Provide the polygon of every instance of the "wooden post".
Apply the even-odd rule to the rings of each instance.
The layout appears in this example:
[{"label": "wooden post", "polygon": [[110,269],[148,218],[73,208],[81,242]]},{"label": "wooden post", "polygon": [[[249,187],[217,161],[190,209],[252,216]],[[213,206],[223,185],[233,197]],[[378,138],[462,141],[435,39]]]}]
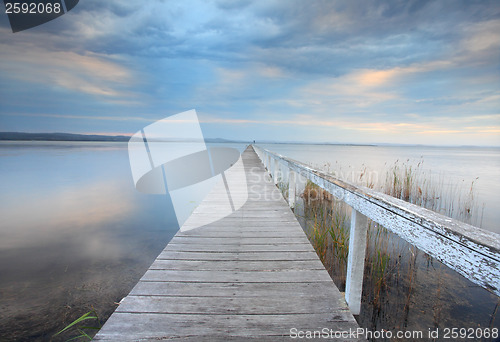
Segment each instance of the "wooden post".
[{"label": "wooden post", "polygon": [[295,173],[295,178],[296,190],[296,194],[298,191],[299,195],[303,193],[305,189],[307,182],[307,178],[306,178],[298,172],[294,171]]},{"label": "wooden post", "polygon": [[352,209],[350,234],[349,241],[349,249],[347,271],[346,282],[345,299],[349,306],[351,313],[358,316],[360,314],[364,269],[364,265],[366,249],[366,244],[368,224],[367,217]]},{"label": "wooden post", "polygon": [[295,206],[296,187],[295,182],[296,177],[296,173],[290,169],[289,170],[289,175],[288,179],[289,183],[288,194],[288,203],[291,208],[294,208]]},{"label": "wooden post", "polygon": [[279,167],[279,161],[276,159],[274,159],[274,165],[273,176],[274,184],[276,185],[278,183]]}]

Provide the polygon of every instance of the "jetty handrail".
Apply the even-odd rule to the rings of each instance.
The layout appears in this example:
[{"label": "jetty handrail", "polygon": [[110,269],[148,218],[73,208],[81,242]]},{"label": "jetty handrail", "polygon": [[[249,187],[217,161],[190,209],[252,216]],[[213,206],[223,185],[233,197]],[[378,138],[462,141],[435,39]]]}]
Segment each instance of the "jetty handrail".
[{"label": "jetty handrail", "polygon": [[254,145],[253,146],[256,152],[277,184],[281,166],[288,168],[289,174],[289,204],[293,207],[295,199],[295,184],[299,175],[311,181],[337,198],[343,201],[352,208],[351,226],[346,287],[346,300],[354,314],[359,314],[366,243],[367,217],[395,233],[405,240],[482,287],[500,297],[500,235],[459,221],[371,189],[340,180],[325,172],[311,167],[305,164]]}]

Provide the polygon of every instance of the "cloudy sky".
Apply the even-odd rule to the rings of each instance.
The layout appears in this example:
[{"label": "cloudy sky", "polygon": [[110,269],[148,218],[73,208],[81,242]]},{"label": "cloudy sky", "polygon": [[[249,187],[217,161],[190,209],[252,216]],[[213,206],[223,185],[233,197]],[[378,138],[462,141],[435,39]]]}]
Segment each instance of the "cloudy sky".
[{"label": "cloudy sky", "polygon": [[81,0],[78,6],[67,14],[39,27],[16,33],[11,32],[7,16],[0,14],[0,131],[97,133],[102,134],[132,134],[156,120],[193,108],[197,110],[206,137],[235,139],[357,143],[395,143],[500,145],[500,1],[417,1],[241,0],[188,1],[184,0]]}]

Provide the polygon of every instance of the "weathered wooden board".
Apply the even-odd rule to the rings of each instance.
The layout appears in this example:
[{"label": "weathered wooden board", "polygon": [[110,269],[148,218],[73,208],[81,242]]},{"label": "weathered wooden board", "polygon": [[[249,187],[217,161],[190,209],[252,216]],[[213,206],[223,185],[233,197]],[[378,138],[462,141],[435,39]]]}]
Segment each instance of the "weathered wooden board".
[{"label": "weathered wooden board", "polygon": [[290,244],[305,244],[311,246],[308,240],[305,236],[287,237],[228,237],[222,238],[218,237],[216,238],[212,237],[188,236],[183,235],[176,237],[169,242],[170,245],[177,244],[181,245],[188,244],[188,245],[195,244],[208,245],[212,244],[225,245],[256,245],[279,244],[287,245]]},{"label": "weathered wooden board", "polygon": [[[116,329],[110,329],[106,324],[94,340],[99,341],[139,341],[150,340],[155,341],[173,339],[199,341],[239,341],[253,338],[259,341],[272,341],[281,340],[290,341],[290,329],[307,330],[319,330],[329,326],[338,331],[344,331],[355,330],[356,323],[348,311],[337,311],[329,314],[249,315],[217,315],[201,314],[193,315],[138,313],[134,314],[116,312],[109,320],[109,325]],[[360,341],[364,339],[348,338],[337,339],[343,341]]]},{"label": "weathered wooden board", "polygon": [[203,244],[172,244],[169,249],[171,251],[202,252],[260,252],[277,251],[290,252],[311,251],[312,247],[311,245],[301,244],[291,244],[271,243],[265,245],[259,244],[253,245],[247,244],[241,245]]},{"label": "weathered wooden board", "polygon": [[224,298],[198,295],[194,297],[180,296],[150,296],[152,295],[138,296],[135,295],[124,298],[115,312],[139,313],[144,312],[152,313],[175,314],[201,314],[222,315],[224,314],[255,315],[291,314],[332,313],[346,310],[342,308],[339,308],[335,298],[319,297],[323,300],[301,300],[297,301],[268,296],[251,298],[235,296]]},{"label": "weathered wooden board", "polygon": [[271,271],[250,271],[234,270],[222,271],[218,270],[204,271],[168,270],[163,270],[149,269],[141,279],[145,281],[159,281],[182,282],[212,282],[235,283],[269,282],[269,283],[296,282],[329,282],[331,279],[325,270],[293,270]]},{"label": "weathered wooden board", "polygon": [[198,237],[219,239],[228,238],[260,238],[264,239],[269,238],[280,238],[285,235],[289,238],[302,238],[304,234],[300,231],[294,232],[287,232],[283,230],[279,230],[261,229],[258,230],[254,229],[248,231],[234,230],[224,230],[212,229],[208,230],[200,229],[195,229],[184,232],[183,236],[188,237]]},{"label": "weathered wooden board", "polygon": [[204,230],[209,229],[221,231],[238,231],[242,233],[245,233],[253,231],[279,231],[285,234],[288,232],[290,233],[301,232],[300,227],[293,227],[297,222],[286,221],[282,221],[258,220],[248,220],[248,225],[243,225],[241,218],[238,220],[223,220],[218,224],[211,223],[206,225],[201,226],[185,224],[184,226],[191,227],[196,227]]},{"label": "weathered wooden board", "polygon": [[129,295],[151,295],[152,293],[158,296],[181,296],[198,297],[202,296],[221,297],[261,297],[292,298],[299,296],[302,297],[314,297],[315,301],[327,297],[338,298],[339,292],[337,288],[331,286],[331,282],[312,282],[290,283],[267,283],[263,282],[247,283],[231,283],[197,282],[189,283],[189,286],[181,282],[145,281],[140,280]]},{"label": "weathered wooden board", "polygon": [[273,271],[296,270],[323,270],[324,268],[323,264],[318,259],[306,260],[284,260],[278,261],[272,260],[268,261],[262,260],[257,261],[233,260],[213,262],[213,260],[170,260],[158,259],[150,266],[150,270],[174,270],[197,271],[231,270],[234,271],[264,271],[269,272]]},{"label": "weathered wooden board", "polygon": [[[223,184],[216,186],[190,217],[183,228],[198,227],[177,233],[100,331],[94,340],[101,341],[132,341],[181,339],[187,341],[239,341],[243,340],[274,341],[291,340],[291,329],[345,331],[356,330],[358,326],[339,291],[334,285],[278,189],[274,186],[253,150],[249,148],[243,155],[243,162],[247,175],[248,200],[242,208],[221,220],[199,227],[198,223],[211,216],[216,217],[217,204],[228,200]],[[230,193],[235,196],[245,196],[245,188]],[[360,338],[342,337],[341,341],[359,341],[364,339]]]},{"label": "weathered wooden board", "polygon": [[224,261],[230,260],[259,261],[266,261],[271,260],[276,261],[299,260],[315,260],[318,258],[316,253],[314,251],[296,252],[286,252],[280,251],[268,252],[270,251],[262,252],[187,252],[181,252],[165,250],[158,256],[159,260],[165,259],[180,260],[201,260]]}]

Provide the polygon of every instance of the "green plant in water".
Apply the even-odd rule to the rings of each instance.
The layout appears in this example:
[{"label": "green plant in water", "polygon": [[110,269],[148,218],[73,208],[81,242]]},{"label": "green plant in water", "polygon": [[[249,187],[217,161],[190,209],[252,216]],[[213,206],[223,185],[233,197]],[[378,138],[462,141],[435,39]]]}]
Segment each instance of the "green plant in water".
[{"label": "green plant in water", "polygon": [[384,284],[385,275],[388,264],[390,259],[389,255],[384,252],[381,250],[377,250],[377,258],[375,262],[375,271],[376,281],[377,287],[381,288]]},{"label": "green plant in water", "polygon": [[[75,320],[69,324],[64,328],[52,336],[53,338],[71,329],[71,328],[75,328],[79,334],[79,335],[71,338],[66,341],[71,341],[76,340],[81,338],[88,339],[90,342],[93,338],[86,332],[83,330],[98,330],[101,328],[99,324],[99,319],[95,309],[93,309]],[[86,326],[81,326],[77,327],[78,324],[88,320],[96,320],[99,326],[98,327]]]},{"label": "green plant in water", "polygon": [[287,182],[282,181],[281,178],[278,178],[277,186],[280,191],[281,192],[283,197],[287,200],[288,200],[289,187],[289,183]]},{"label": "green plant in water", "polygon": [[347,262],[349,243],[349,230],[347,224],[347,218],[345,214],[338,208],[340,210],[336,210],[332,213],[333,215],[332,220],[332,224],[329,226],[328,231],[332,240],[332,249],[334,257],[342,264]]},{"label": "green plant in water", "polygon": [[319,208],[314,215],[314,222],[312,227],[312,231],[311,238],[315,249],[322,262],[324,263],[326,258],[326,253],[328,244],[327,243],[327,236],[326,234],[324,214],[323,208]]}]

